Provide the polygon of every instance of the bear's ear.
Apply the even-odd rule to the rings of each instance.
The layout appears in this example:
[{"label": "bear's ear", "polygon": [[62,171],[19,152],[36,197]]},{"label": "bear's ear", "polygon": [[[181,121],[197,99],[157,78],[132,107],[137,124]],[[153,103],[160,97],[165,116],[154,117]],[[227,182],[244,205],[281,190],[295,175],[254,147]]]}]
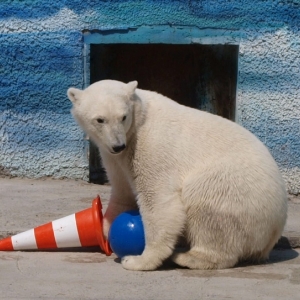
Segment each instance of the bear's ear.
[{"label": "bear's ear", "polygon": [[137,81],[133,81],[128,83],[127,84],[127,89],[129,93],[130,96],[134,94],[136,87],[137,89],[138,83]]},{"label": "bear's ear", "polygon": [[68,89],[67,93],[68,97],[72,103],[76,103],[76,102],[80,101],[83,91],[79,89],[71,87],[71,88]]}]

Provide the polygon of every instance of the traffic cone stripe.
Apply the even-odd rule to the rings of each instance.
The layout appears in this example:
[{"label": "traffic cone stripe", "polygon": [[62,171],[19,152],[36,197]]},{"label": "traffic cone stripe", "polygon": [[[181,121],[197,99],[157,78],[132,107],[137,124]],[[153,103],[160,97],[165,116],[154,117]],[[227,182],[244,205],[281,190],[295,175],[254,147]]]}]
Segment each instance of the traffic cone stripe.
[{"label": "traffic cone stripe", "polygon": [[72,214],[72,215],[56,220],[52,222],[53,230],[55,238],[56,243],[58,248],[77,247],[81,247],[81,243],[80,242],[76,223],[75,214]]},{"label": "traffic cone stripe", "polygon": [[14,249],[12,244],[12,240],[11,237],[8,237],[4,239],[1,242],[1,250],[4,251],[13,251]]},{"label": "traffic cone stripe", "polygon": [[95,230],[91,230],[89,229],[95,227],[93,219],[93,215],[91,213],[87,214],[87,210],[85,210],[75,214],[76,221],[78,233],[81,245],[84,247],[93,246],[98,244],[98,241],[95,232]]},{"label": "traffic cone stripe", "polygon": [[11,237],[12,241],[13,249],[16,250],[36,249],[37,249],[37,246],[35,237],[34,233],[34,229],[30,229],[30,230],[23,232]]},{"label": "traffic cone stripe", "polygon": [[51,222],[44,225],[39,226],[34,229],[35,237],[38,249],[53,249],[57,248],[57,244],[56,243],[52,225],[52,222]]}]

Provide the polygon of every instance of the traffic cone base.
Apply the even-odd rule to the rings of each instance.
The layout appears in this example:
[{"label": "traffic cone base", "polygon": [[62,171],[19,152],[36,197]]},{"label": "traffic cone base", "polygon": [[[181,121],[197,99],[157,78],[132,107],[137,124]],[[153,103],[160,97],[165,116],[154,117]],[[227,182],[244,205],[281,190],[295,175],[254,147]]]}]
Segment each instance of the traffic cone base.
[{"label": "traffic cone base", "polygon": [[0,241],[0,251],[48,249],[75,247],[99,246],[107,255],[111,255],[112,251],[107,240],[103,236],[102,224],[103,222],[102,207],[99,195],[98,196],[92,201],[92,207],[82,211],[48,223],[18,234]]}]

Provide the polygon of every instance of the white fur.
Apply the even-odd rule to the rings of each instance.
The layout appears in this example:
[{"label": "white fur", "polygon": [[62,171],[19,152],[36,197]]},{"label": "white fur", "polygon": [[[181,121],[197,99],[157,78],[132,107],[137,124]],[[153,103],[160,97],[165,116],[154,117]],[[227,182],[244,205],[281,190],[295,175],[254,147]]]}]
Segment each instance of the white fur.
[{"label": "white fur", "polygon": [[[93,84],[83,91],[71,87],[68,91],[68,95],[73,104],[72,113],[80,125],[99,147],[103,163],[112,186],[112,192],[108,208],[104,217],[104,231],[106,235],[114,218],[120,213],[138,206],[144,223],[146,242],[145,251],[139,256],[127,256],[122,259],[123,268],[133,270],[155,270],[168,257],[181,266],[198,269],[212,269],[232,267],[242,260],[265,260],[281,234],[286,220],[287,208],[287,198],[284,184],[276,164],[265,146],[251,133],[235,123],[208,113],[183,106],[155,92],[136,89],[137,81],[126,84],[117,81],[105,80]],[[175,246],[182,236],[186,241],[187,249],[176,250]],[[123,144],[127,144],[125,150],[118,154],[113,154],[113,146]],[[97,118],[104,119],[104,123],[98,124]],[[126,114],[126,121],[121,120]]]}]

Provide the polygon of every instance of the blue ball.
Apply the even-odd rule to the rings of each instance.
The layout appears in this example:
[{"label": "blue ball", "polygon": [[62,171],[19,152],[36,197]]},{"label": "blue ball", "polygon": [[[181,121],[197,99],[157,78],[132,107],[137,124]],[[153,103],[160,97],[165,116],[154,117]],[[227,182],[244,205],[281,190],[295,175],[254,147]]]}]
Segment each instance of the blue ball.
[{"label": "blue ball", "polygon": [[129,255],[141,255],[145,247],[144,229],[141,217],[138,210],[128,211],[121,214],[115,219],[110,228],[108,238],[111,248],[116,255],[120,258]]}]

